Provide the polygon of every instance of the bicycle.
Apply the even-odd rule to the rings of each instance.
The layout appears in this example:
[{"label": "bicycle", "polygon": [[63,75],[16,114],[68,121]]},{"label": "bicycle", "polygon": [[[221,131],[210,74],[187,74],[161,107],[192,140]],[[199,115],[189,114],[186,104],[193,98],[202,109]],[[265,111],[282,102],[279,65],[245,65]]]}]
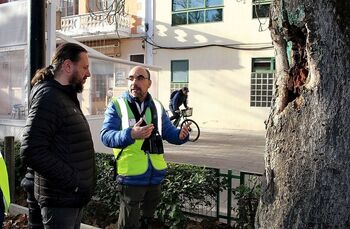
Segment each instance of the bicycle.
[{"label": "bicycle", "polygon": [[180,116],[176,119],[173,122],[174,126],[178,127],[181,122],[180,128],[189,123],[191,123],[190,127],[189,140],[189,141],[194,142],[199,139],[200,133],[200,129],[198,125],[194,120],[186,118],[192,116],[192,114],[193,108],[187,108],[189,109],[184,109],[180,110]]}]

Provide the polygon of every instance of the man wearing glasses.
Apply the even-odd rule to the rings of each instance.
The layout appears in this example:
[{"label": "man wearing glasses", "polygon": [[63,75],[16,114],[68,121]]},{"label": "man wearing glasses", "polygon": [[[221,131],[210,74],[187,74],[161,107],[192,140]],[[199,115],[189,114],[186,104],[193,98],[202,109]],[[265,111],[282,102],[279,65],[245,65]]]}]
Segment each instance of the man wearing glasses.
[{"label": "man wearing glasses", "polygon": [[164,153],[162,140],[165,139],[170,143],[179,145],[184,143],[188,140],[189,126],[183,126],[181,130],[173,126],[160,102],[152,98],[148,91],[152,83],[150,73],[148,70],[140,66],[132,68],[127,78],[128,82],[128,90],[118,98],[114,97],[108,105],[105,113],[105,117],[100,135],[104,145],[113,149],[116,160],[117,182],[120,188],[120,210],[118,222],[118,228],[122,229],[127,228],[146,228],[153,216],[161,195],[161,184],[166,173],[167,165],[164,159]]}]

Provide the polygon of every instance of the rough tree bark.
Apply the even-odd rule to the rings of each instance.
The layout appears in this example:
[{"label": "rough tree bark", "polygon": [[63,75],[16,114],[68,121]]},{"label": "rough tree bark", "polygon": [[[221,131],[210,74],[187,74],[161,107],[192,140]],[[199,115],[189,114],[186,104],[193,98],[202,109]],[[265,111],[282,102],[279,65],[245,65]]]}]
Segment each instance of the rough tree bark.
[{"label": "rough tree bark", "polygon": [[[276,95],[267,124],[267,139],[265,157],[266,174],[263,183],[263,191],[256,218],[256,228],[350,228],[350,0],[274,0],[271,6],[270,15],[270,29],[276,53]],[[287,56],[287,44],[291,45],[292,49],[290,62]]]}]

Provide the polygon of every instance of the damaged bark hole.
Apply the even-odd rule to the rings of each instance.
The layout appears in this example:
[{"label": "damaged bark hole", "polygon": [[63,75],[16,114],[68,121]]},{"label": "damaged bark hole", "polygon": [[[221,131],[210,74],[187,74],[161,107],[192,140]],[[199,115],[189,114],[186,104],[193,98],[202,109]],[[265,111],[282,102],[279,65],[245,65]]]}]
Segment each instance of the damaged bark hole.
[{"label": "damaged bark hole", "polygon": [[308,66],[306,50],[305,51],[306,45],[306,35],[307,31],[305,26],[299,27],[292,25],[286,20],[282,25],[283,26],[284,38],[288,41],[292,42],[291,52],[291,56],[289,74],[289,78],[287,82],[287,87],[288,93],[286,93],[287,98],[286,101],[287,101],[286,105],[289,103],[294,101],[295,108],[297,108],[301,105],[298,99],[300,96],[302,86],[305,84],[308,74]]}]

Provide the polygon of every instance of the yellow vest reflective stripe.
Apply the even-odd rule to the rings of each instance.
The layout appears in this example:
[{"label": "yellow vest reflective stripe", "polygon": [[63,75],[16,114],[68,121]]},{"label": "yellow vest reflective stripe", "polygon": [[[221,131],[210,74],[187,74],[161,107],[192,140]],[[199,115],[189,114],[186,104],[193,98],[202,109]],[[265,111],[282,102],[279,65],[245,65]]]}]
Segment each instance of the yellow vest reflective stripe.
[{"label": "yellow vest reflective stripe", "polygon": [[163,110],[160,102],[156,100],[154,100],[154,105],[155,103],[157,114],[157,118],[158,116],[157,122],[159,133],[161,136],[162,134],[162,112]]},{"label": "yellow vest reflective stripe", "polygon": [[[147,170],[149,161],[148,158],[149,158],[154,168],[158,170],[163,170],[167,168],[167,165],[164,159],[163,154],[146,154],[141,148],[144,140],[135,140],[134,144],[130,145],[123,149],[117,148],[113,148],[114,155],[117,160],[117,174],[124,176],[131,176],[144,174]],[[112,101],[117,111],[122,123],[122,129],[126,129],[133,126],[137,122],[127,101],[121,97],[117,99],[113,99]],[[154,100],[156,107],[157,115],[158,119],[157,122],[161,135],[161,128],[162,106],[158,101]],[[145,113],[146,124],[152,123],[152,117],[151,110],[148,106]]]},{"label": "yellow vest reflective stripe", "polygon": [[0,187],[2,191],[3,195],[3,200],[5,208],[5,212],[8,212],[10,201],[10,195],[8,179],[8,175],[5,162],[0,152]]},{"label": "yellow vest reflective stripe", "polygon": [[[118,100],[113,102],[117,102],[117,108],[119,108],[119,114],[117,115],[120,115],[122,122],[122,129],[127,129],[129,126],[129,117],[130,117],[132,113],[131,114],[127,113],[130,112],[130,108],[129,110],[126,104],[128,103],[127,102],[126,100],[125,102],[123,98],[118,98],[116,99]],[[125,115],[126,114],[128,115]]]}]

